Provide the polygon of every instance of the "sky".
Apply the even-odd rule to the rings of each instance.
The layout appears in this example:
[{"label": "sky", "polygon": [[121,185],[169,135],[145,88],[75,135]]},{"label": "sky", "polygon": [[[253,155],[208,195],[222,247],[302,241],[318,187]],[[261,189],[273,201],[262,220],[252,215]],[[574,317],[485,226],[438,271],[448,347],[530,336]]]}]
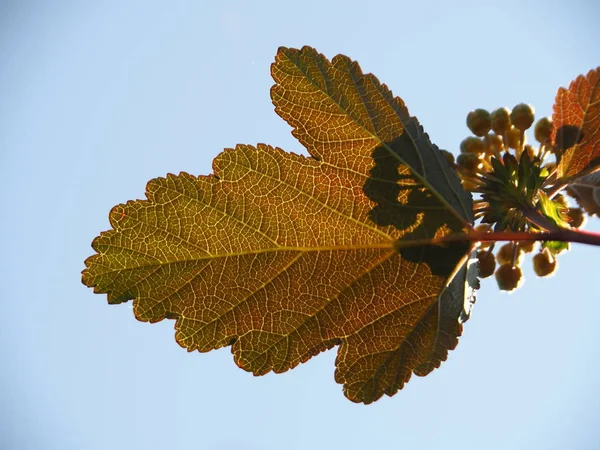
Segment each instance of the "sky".
[{"label": "sky", "polygon": [[[349,55],[401,96],[437,145],[455,152],[468,131],[464,121],[468,110],[532,103],[538,116],[550,115],[557,88],[600,64],[599,6],[593,1],[414,2],[392,1],[213,2],[201,1],[6,1],[0,2],[0,206],[0,296],[2,316],[0,338],[0,448],[9,450],[192,449],[228,450],[405,448],[410,449],[600,449],[600,340],[597,248],[576,245],[560,258],[556,276],[538,280],[526,260],[524,286],[511,296],[498,291],[493,280],[485,280],[460,343],[441,368],[424,378],[414,377],[399,393],[367,406],[349,402],[333,379],[335,350],[323,353],[286,374],[256,377],[236,367],[227,348],[205,354],[185,352],[174,340],[173,320],[150,325],[134,319],[130,303],[112,306],[80,283],[84,259],[92,254],[91,240],[108,226],[108,211],[116,204],[143,197],[146,181],[170,173],[209,174],[213,158],[225,147],[263,142],[299,153],[306,153],[271,106],[269,67],[279,46],[313,46],[330,58],[339,53]],[[600,231],[598,219],[587,228]]]}]

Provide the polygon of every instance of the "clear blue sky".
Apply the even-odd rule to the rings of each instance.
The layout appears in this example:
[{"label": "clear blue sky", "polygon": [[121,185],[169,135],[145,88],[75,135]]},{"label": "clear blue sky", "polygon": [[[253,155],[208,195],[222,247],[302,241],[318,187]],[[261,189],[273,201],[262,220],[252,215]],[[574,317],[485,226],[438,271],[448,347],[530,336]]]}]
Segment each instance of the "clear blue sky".
[{"label": "clear blue sky", "polygon": [[206,354],[188,353],[175,343],[172,320],[152,325],[135,321],[129,304],[108,306],[104,295],[95,295],[79,282],[84,259],[91,254],[90,240],[109,227],[107,215],[113,205],[143,196],[147,180],[170,172],[211,173],[211,160],[225,147],[263,142],[298,152],[302,150],[271,106],[269,66],[278,47],[312,45],[329,57],[341,52],[359,61],[364,71],[374,73],[404,100],[438,145],[454,151],[467,132],[463,119],[470,109],[533,103],[539,116],[550,114],[556,88],[600,63],[600,7],[593,1],[418,2],[386,1],[219,2],[197,1],[4,1],[0,3],[0,202],[0,286],[2,321],[0,328],[0,448],[9,450],[232,449],[525,449],[600,449],[600,338],[599,249],[576,246],[560,260],[559,273],[551,279],[537,280],[526,262],[526,284],[514,295],[500,294],[492,280],[484,283],[460,344],[441,368],[425,378],[414,377],[402,392],[367,406],[349,403],[333,379],[335,350],[324,353],[288,373],[257,378],[235,367],[228,349]]}]

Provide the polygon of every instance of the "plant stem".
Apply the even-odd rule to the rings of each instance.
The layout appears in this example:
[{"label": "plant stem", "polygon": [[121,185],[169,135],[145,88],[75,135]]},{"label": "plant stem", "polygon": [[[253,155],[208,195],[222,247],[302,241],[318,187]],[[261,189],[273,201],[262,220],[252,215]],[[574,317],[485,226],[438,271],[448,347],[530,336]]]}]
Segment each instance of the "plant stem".
[{"label": "plant stem", "polygon": [[556,230],[538,233],[522,232],[514,232],[510,231],[504,232],[488,232],[470,231],[464,234],[454,234],[431,240],[433,244],[442,244],[451,242],[470,241],[486,242],[507,241],[555,241],[581,243],[591,245],[600,246],[600,233],[579,230],[567,229]]},{"label": "plant stem", "polygon": [[493,232],[477,231],[471,228],[467,232],[451,234],[437,238],[408,240],[396,240],[394,246],[398,250],[405,248],[433,245],[443,245],[455,242],[490,242],[494,243],[500,241],[554,241],[580,243],[589,245],[600,246],[600,233],[586,231],[575,229],[561,229],[535,233],[522,231],[517,232],[513,231]]}]

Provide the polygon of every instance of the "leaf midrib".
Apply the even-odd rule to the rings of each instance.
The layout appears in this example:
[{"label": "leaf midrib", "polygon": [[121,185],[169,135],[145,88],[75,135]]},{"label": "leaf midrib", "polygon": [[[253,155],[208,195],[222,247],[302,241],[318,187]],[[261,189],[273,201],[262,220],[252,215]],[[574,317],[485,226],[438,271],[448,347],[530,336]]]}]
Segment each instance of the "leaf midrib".
[{"label": "leaf midrib", "polygon": [[[395,249],[395,240],[391,239],[387,242],[332,246],[316,247],[283,247],[258,249],[246,251],[215,255],[210,255],[202,257],[187,258],[170,261],[158,261],[154,263],[147,263],[129,267],[123,267],[102,273],[106,274],[165,265],[212,260],[251,255],[256,255],[268,253],[287,252],[293,253],[298,252],[304,253],[313,252],[348,251],[380,249]],[[129,248],[111,244],[101,244],[106,247],[121,249],[127,249]],[[108,268],[109,266],[97,262],[93,263]],[[151,257],[151,255],[145,255]]]}]

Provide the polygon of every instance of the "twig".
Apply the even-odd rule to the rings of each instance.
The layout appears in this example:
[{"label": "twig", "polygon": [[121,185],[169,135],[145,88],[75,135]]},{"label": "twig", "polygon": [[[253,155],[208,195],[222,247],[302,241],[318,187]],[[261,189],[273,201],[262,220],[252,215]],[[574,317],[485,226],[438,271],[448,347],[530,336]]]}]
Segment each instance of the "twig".
[{"label": "twig", "polygon": [[435,245],[443,245],[455,242],[486,242],[509,241],[554,241],[580,243],[589,245],[600,246],[600,233],[591,232],[582,230],[564,229],[555,230],[537,233],[505,231],[501,232],[485,232],[477,231],[473,229],[465,233],[459,233],[451,234],[437,238],[410,240],[396,240],[395,247],[399,249],[418,246]]}]

